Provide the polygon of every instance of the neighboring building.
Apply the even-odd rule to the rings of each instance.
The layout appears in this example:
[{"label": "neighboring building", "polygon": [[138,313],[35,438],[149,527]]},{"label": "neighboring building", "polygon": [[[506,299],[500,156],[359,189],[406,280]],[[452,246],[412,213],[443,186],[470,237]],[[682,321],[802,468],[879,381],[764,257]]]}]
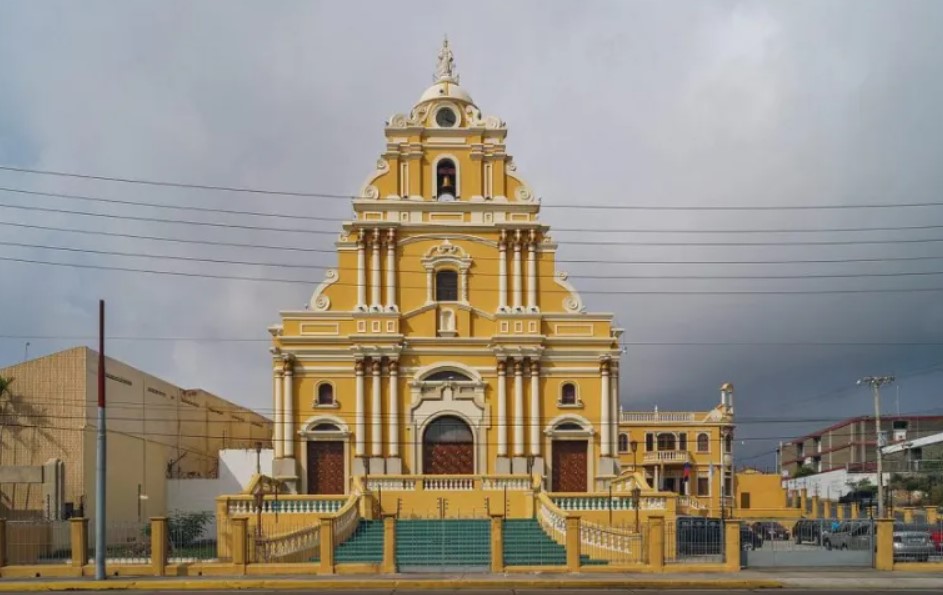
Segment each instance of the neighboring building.
[{"label": "neighboring building", "polygon": [[745,518],[782,515],[788,510],[793,514],[800,513],[796,508],[788,506],[786,489],[782,486],[782,480],[779,475],[771,473],[764,473],[755,469],[745,469],[737,472],[735,484],[736,494],[735,502],[736,510],[735,514],[737,518]]},{"label": "neighboring building", "polygon": [[[841,468],[853,473],[876,472],[876,439],[874,418],[870,416],[859,416],[845,420],[823,429],[785,443],[781,446],[779,455],[780,471],[793,478],[800,467],[809,466],[816,474]],[[943,431],[943,416],[881,416],[882,430],[889,444],[908,441]]]},{"label": "neighboring building", "polygon": [[688,496],[696,496],[709,502],[711,509],[717,511],[724,507],[730,508],[733,504],[733,446],[734,424],[733,387],[729,382],[721,387],[721,403],[711,410],[704,412],[667,412],[663,411],[637,412],[621,411],[618,425],[617,448],[622,469],[638,469],[656,490],[674,492]]},{"label": "neighboring building", "polygon": [[[167,478],[205,478],[218,476],[218,451],[228,448],[255,448],[257,443],[270,449],[272,425],[269,419],[202,390],[186,390],[110,358],[106,358],[107,451],[108,455],[107,489],[110,520],[134,520],[167,513]],[[7,518],[41,514],[53,518],[78,514],[94,516],[97,413],[98,353],[85,347],[78,347],[1,369],[0,376],[12,379],[12,399],[4,398],[0,410],[0,469],[11,470],[42,465],[53,458],[61,461],[64,476],[58,503],[52,503],[30,484],[4,483],[0,488],[0,507]]]},{"label": "neighboring building", "polygon": [[602,488],[620,472],[617,444],[621,329],[614,328],[612,313],[588,313],[578,292],[555,266],[557,247],[548,226],[539,221],[540,204],[533,190],[523,181],[505,147],[507,128],[500,118],[483,115],[454,73],[448,47],[442,51],[436,80],[407,115],[395,114],[385,126],[386,148],[353,203],[354,219],[343,224],[336,243],[338,267],[327,272],[305,310],[281,311],[279,324],[272,326],[276,475],[304,493],[346,493],[354,476],[410,474],[540,474],[552,491],[579,492]]}]

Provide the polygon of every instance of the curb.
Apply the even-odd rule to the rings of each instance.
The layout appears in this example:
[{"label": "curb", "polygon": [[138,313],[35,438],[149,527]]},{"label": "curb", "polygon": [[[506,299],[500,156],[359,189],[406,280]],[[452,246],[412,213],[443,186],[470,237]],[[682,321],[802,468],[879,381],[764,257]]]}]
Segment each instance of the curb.
[{"label": "curb", "polygon": [[784,587],[782,581],[749,579],[700,579],[533,579],[464,579],[460,582],[438,579],[396,579],[364,578],[347,580],[327,579],[292,579],[156,580],[150,579],[136,580],[120,579],[101,582],[91,580],[81,581],[36,581],[0,582],[0,591],[7,592],[89,591],[123,590],[148,591],[183,590],[189,591],[218,590],[298,590],[319,589],[342,590],[386,589],[434,590],[438,591],[498,588],[597,589],[623,588],[640,589],[714,589],[718,590],[747,589],[774,589]]}]

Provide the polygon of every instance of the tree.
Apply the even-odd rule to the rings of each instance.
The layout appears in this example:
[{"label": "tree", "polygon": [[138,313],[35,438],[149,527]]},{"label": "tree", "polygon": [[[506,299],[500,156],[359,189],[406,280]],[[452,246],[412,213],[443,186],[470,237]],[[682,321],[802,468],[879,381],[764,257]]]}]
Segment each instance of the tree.
[{"label": "tree", "polygon": [[817,474],[814,468],[808,465],[803,465],[797,469],[793,476],[795,478],[799,478]]}]

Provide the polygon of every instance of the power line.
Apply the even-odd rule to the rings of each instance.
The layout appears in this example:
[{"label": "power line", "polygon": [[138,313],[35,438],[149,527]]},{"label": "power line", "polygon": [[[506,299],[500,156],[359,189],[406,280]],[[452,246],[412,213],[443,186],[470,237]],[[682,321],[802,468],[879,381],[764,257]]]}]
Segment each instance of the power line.
[{"label": "power line", "polygon": [[[943,292],[943,287],[907,288],[893,288],[788,290],[609,290],[579,290],[580,294],[613,295],[773,295],[777,296],[794,295],[913,293],[926,293]],[[209,273],[192,273],[188,272],[74,263],[66,263],[32,259],[8,257],[2,256],[0,261],[72,268],[165,275],[205,279],[310,285],[315,281],[244,276],[225,275]],[[542,293],[570,294],[568,290],[544,289]]]},{"label": "power line", "polygon": [[[569,275],[573,279],[648,280],[752,280],[810,279],[894,277],[914,277],[943,275],[943,271],[908,271],[889,273],[856,273],[767,275]],[[273,262],[205,258],[147,253],[89,249],[17,242],[0,241],[0,245],[98,255],[140,258],[248,266],[256,266],[318,270],[326,270],[330,269],[353,272],[357,270],[349,267],[334,267]],[[418,273],[425,274],[425,269],[408,269],[398,268],[399,273]],[[476,272],[474,277],[499,277],[497,273],[488,273]],[[340,286],[356,286],[356,283],[344,282],[336,282]],[[415,286],[403,285],[402,288],[417,289],[424,289],[424,286]],[[536,275],[540,279],[553,279],[554,275]],[[478,287],[479,290],[497,290],[497,287]]]},{"label": "power line", "polygon": [[[30,168],[8,165],[0,165],[0,170],[14,172],[50,176],[153,186],[282,196],[316,198],[374,200],[367,197],[345,194],[280,190],[250,187],[188,183],[141,178],[95,175],[57,170]],[[671,210],[694,211],[759,211],[784,210],[853,209],[933,207],[943,206],[943,202],[915,202],[911,203],[836,204],[822,205],[697,205],[679,206],[657,205],[603,205],[581,204],[541,204],[541,208],[569,208],[619,210],[650,210],[654,211]]]},{"label": "power line", "polygon": [[[605,246],[690,246],[707,247],[712,246],[725,247],[748,246],[775,246],[848,245],[901,244],[914,244],[943,242],[943,238],[923,238],[919,239],[887,239],[800,241],[721,242],[607,241],[572,240],[565,243],[570,245]],[[0,204],[1,208],[43,212],[132,221],[199,226],[207,227],[288,233],[298,233],[322,235],[340,235],[342,231],[271,227],[165,218],[110,214],[76,210],[18,205]]]},{"label": "power line", "polygon": [[[141,201],[134,201],[109,198],[98,196],[32,190],[0,186],[0,191],[21,194],[142,207],[170,209],[216,214],[294,219],[343,223],[371,223],[358,220],[351,220],[339,217],[325,217],[297,214],[277,213],[202,207],[187,205],[173,205]],[[943,225],[914,225],[904,226],[809,228],[711,229],[661,229],[639,228],[579,228],[553,227],[553,232],[584,233],[627,233],[712,234],[767,233],[826,233],[929,230],[943,229]],[[298,231],[276,228],[275,231]],[[258,228],[264,230],[269,228]]]},{"label": "power line", "polygon": [[[795,264],[834,264],[850,263],[943,260],[943,256],[904,256],[898,257],[819,259],[740,260],[616,260],[594,259],[554,259],[554,263],[579,264],[634,265],[782,265]],[[116,237],[173,243],[210,246],[312,253],[337,254],[337,250],[251,243],[230,242],[169,237],[49,226],[0,221],[0,226],[7,226],[30,229],[110,237]],[[497,260],[498,257],[479,256],[475,259],[488,260]]]}]

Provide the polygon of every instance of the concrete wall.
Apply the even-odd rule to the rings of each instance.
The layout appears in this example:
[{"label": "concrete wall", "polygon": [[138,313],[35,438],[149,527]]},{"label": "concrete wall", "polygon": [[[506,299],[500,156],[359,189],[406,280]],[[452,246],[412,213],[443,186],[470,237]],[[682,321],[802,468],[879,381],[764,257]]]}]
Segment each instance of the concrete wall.
[{"label": "concrete wall", "polygon": [[[832,471],[783,481],[783,486],[791,490],[798,490],[806,488],[810,497],[817,495],[823,499],[836,500],[852,491],[848,483],[856,483],[866,479],[873,485],[877,485],[877,473],[850,473],[843,469]],[[889,481],[890,473],[884,473],[885,482]]]}]

